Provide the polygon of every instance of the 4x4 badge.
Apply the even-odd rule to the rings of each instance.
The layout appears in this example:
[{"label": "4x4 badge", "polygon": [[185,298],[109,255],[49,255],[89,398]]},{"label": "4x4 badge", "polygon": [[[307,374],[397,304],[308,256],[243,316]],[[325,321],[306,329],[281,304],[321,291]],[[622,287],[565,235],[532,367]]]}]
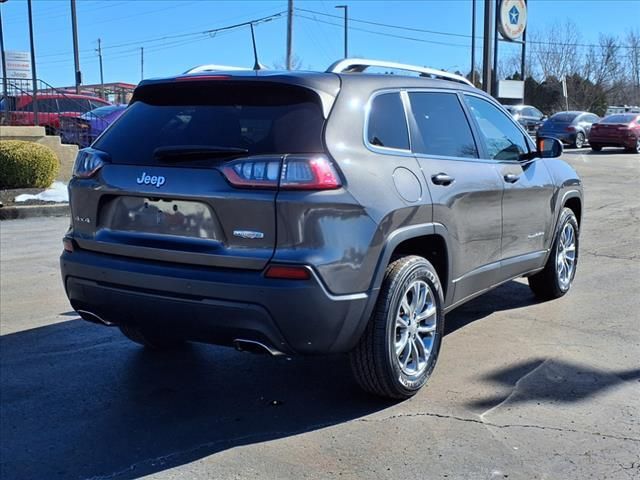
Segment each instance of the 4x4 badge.
[{"label": "4x4 badge", "polygon": [[264,233],[258,231],[240,230],[234,230],[233,233],[234,236],[246,239],[263,239],[264,237]]}]

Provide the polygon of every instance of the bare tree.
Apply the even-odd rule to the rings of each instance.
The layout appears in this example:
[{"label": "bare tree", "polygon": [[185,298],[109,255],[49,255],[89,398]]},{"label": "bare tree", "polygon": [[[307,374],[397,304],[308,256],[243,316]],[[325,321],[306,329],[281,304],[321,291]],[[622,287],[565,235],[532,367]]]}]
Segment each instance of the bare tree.
[{"label": "bare tree", "polygon": [[629,30],[625,38],[625,45],[627,49],[628,65],[628,75],[631,85],[631,89],[633,93],[629,102],[634,105],[640,105],[640,31],[636,29],[632,30]]},{"label": "bare tree", "polygon": [[529,42],[532,47],[531,51],[534,58],[535,73],[540,75],[542,79],[553,77],[560,79],[576,71],[580,63],[578,44],[580,43],[581,36],[575,23],[567,20],[564,24],[557,22],[543,30],[531,32],[529,36]]}]

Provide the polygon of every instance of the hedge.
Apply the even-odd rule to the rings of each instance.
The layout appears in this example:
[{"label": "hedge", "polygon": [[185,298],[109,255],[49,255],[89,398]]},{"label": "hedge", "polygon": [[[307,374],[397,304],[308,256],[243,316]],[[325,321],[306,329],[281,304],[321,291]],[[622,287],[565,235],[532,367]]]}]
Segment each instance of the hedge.
[{"label": "hedge", "polygon": [[58,174],[60,166],[56,154],[48,147],[36,143],[16,140],[5,140],[0,142],[0,189],[21,188],[45,188],[50,186]]}]

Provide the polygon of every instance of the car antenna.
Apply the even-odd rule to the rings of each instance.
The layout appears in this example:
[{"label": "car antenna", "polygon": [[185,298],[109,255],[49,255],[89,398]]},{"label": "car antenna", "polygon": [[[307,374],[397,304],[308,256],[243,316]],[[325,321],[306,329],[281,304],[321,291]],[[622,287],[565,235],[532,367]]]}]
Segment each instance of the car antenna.
[{"label": "car antenna", "polygon": [[253,23],[250,23],[250,25],[252,41],[254,57],[254,63],[253,70],[261,70],[265,68],[262,64],[259,63],[257,50],[255,38],[254,27]]}]

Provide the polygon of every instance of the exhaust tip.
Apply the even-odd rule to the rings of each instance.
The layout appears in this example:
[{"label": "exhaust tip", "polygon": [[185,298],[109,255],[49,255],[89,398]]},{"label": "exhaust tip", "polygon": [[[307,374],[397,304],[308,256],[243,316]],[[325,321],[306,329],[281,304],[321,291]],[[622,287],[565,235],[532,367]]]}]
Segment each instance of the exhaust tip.
[{"label": "exhaust tip", "polygon": [[84,320],[94,323],[103,324],[103,325],[112,326],[115,324],[104,319],[98,315],[92,312],[85,310],[75,310]]},{"label": "exhaust tip", "polygon": [[266,345],[260,342],[252,340],[240,339],[236,339],[232,342],[237,351],[241,351],[259,354],[268,354],[272,356],[278,356],[285,355],[284,353]]}]

